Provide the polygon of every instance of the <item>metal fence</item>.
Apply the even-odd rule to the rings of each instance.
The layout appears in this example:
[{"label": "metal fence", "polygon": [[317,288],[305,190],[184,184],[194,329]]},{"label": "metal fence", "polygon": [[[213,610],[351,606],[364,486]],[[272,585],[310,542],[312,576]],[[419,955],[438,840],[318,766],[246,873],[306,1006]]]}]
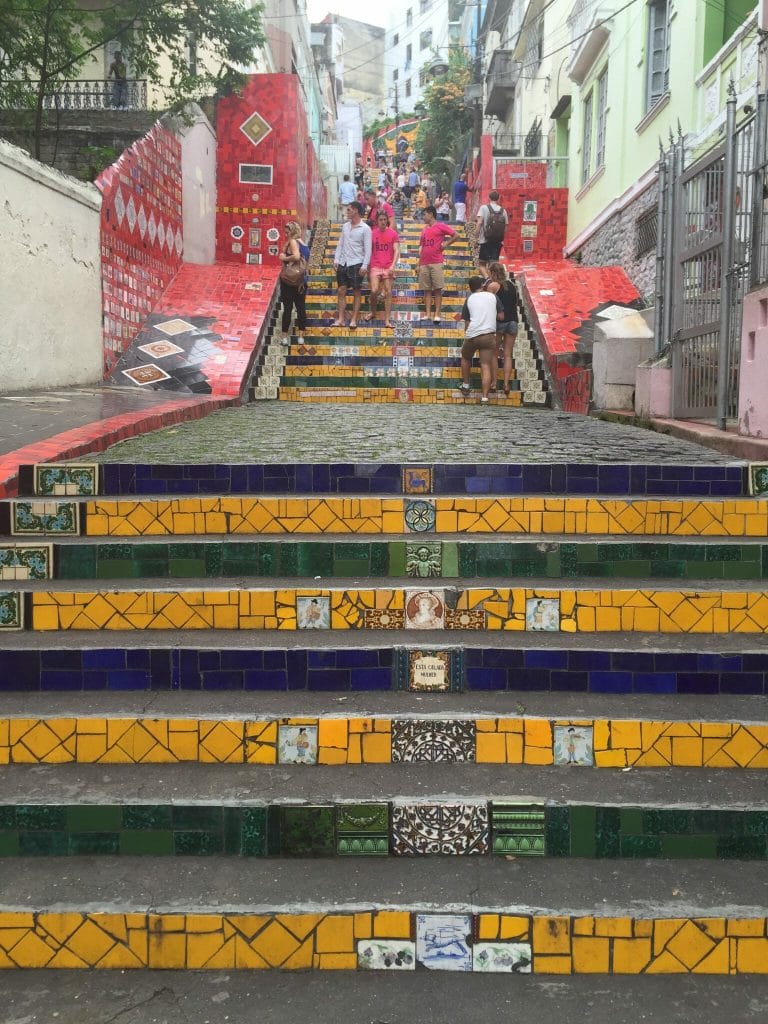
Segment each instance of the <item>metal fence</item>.
[{"label": "metal fence", "polygon": [[[147,81],[128,79],[119,80],[107,79],[105,80],[75,80],[52,83],[46,90],[43,101],[43,109],[72,111],[79,110],[147,110]],[[19,88],[17,97],[12,106],[19,109],[27,109],[33,107],[36,101],[38,82],[30,81]]]},{"label": "metal fence", "polygon": [[742,301],[757,273],[755,257],[764,251],[755,231],[755,171],[759,146],[764,146],[765,119],[754,114],[737,126],[735,90],[728,99],[725,141],[686,168],[685,141],[680,137],[660,159],[659,178],[656,298],[656,345],[659,352],[667,342],[671,345],[673,417],[715,419],[723,429],[728,419],[737,417]]}]

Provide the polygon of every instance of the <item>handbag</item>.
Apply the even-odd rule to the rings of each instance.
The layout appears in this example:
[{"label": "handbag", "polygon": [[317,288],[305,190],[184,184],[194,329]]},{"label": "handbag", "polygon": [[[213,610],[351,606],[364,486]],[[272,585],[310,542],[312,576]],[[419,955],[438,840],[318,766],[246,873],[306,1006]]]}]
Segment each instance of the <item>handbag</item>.
[{"label": "handbag", "polygon": [[303,286],[306,272],[306,262],[302,257],[298,262],[288,263],[283,265],[279,275],[280,282],[290,287],[299,288]]}]

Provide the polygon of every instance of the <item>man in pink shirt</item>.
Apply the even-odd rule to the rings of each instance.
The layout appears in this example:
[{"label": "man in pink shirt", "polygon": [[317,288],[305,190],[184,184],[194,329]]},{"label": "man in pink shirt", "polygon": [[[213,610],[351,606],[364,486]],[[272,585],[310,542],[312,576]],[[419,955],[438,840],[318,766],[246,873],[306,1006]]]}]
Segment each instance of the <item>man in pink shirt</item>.
[{"label": "man in pink shirt", "polygon": [[385,211],[379,211],[377,218],[377,223],[372,232],[372,253],[369,271],[370,287],[370,301],[371,311],[364,318],[368,323],[376,318],[379,298],[383,297],[385,316],[384,328],[393,329],[391,318],[392,292],[395,269],[400,253],[399,235],[390,225],[389,217]]},{"label": "man in pink shirt", "polygon": [[425,225],[420,237],[420,254],[418,283],[424,293],[426,320],[432,319],[435,324],[442,322],[440,315],[442,300],[442,292],[444,285],[444,273],[443,269],[444,251],[455,240],[456,232],[448,223],[436,221],[436,209],[434,205],[427,205],[423,214]]}]

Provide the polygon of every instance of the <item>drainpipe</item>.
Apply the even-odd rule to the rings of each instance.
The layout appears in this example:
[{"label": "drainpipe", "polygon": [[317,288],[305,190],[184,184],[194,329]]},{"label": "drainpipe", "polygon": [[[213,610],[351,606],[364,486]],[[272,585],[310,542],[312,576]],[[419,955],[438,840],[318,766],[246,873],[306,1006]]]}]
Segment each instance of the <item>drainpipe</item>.
[{"label": "drainpipe", "polygon": [[667,172],[666,157],[660,140],[660,156],[659,163],[656,262],[654,335],[655,353],[659,355],[663,347],[663,338],[662,322],[665,305],[664,282],[664,266],[667,229]]},{"label": "drainpipe", "polygon": [[674,261],[675,252],[674,245],[678,169],[677,146],[671,136],[672,144],[667,155],[666,179],[667,183],[666,226],[663,287],[664,291],[664,300],[662,312],[663,320],[661,339],[662,346],[671,343],[673,328],[673,301]]},{"label": "drainpipe", "polygon": [[717,427],[721,430],[726,430],[729,363],[729,326],[731,307],[732,274],[733,270],[735,196],[734,192],[735,168],[736,90],[731,77],[728,88],[725,161],[723,191],[723,240],[721,260],[719,340],[718,351],[717,405]]}]

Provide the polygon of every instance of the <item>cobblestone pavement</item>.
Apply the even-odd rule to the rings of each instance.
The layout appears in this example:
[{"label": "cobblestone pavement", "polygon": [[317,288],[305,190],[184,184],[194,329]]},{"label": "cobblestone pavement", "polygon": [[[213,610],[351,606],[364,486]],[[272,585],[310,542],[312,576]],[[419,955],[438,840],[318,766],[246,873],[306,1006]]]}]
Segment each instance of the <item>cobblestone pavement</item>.
[{"label": "cobblestone pavement", "polygon": [[616,424],[574,414],[542,410],[514,410],[479,406],[360,405],[259,402],[240,408],[221,411],[200,420],[168,428],[117,444],[98,457],[101,461],[150,462],[448,462],[540,462],[603,463],[618,462],[727,463],[735,460],[703,447],[648,430]]}]

